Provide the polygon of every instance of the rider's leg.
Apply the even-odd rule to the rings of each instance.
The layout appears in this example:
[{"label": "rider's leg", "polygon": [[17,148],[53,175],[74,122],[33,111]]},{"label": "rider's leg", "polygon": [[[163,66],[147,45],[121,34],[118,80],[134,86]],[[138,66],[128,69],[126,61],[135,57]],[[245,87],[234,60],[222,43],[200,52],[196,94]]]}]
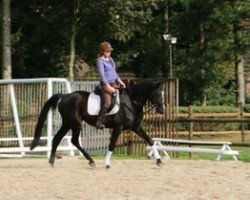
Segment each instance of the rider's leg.
[{"label": "rider's leg", "polygon": [[95,127],[98,129],[102,129],[106,127],[102,124],[105,117],[107,111],[111,104],[111,96],[109,92],[107,91],[102,87],[101,90],[102,88],[102,95],[104,103],[101,106],[101,107],[96,123]]}]

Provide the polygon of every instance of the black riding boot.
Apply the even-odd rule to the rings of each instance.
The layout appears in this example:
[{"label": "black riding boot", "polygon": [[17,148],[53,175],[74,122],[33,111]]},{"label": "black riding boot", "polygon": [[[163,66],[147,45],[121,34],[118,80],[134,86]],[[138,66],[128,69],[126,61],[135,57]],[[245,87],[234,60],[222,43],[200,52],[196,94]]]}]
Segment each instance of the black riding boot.
[{"label": "black riding boot", "polygon": [[98,116],[95,126],[97,129],[101,129],[101,130],[105,128],[105,127],[102,123],[105,117],[106,111],[107,113],[108,107],[107,109],[104,105],[100,107],[102,108],[101,109]]}]

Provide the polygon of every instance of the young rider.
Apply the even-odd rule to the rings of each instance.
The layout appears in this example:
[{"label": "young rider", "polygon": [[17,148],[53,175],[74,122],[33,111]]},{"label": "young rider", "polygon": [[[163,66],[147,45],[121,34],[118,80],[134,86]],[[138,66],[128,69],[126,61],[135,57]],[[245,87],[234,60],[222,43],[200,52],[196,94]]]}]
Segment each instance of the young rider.
[{"label": "young rider", "polygon": [[116,88],[121,87],[125,88],[126,87],[124,83],[119,76],[116,71],[116,66],[114,61],[112,57],[111,56],[111,52],[114,50],[109,42],[101,42],[99,46],[99,54],[97,60],[97,69],[99,76],[101,90],[104,103],[102,104],[96,123],[96,128],[98,129],[102,129],[105,127],[102,123],[106,113],[111,104],[111,100],[113,93],[115,93]]}]

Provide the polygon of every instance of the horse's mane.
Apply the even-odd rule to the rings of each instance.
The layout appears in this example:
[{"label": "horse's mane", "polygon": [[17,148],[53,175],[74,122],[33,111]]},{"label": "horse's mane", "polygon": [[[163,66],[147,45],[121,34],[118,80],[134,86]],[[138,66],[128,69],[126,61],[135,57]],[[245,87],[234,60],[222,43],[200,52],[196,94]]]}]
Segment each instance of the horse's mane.
[{"label": "horse's mane", "polygon": [[155,88],[156,82],[152,80],[142,80],[136,83],[132,86],[129,88],[133,91],[138,92],[143,92],[141,91],[145,92],[145,90],[151,91]]},{"label": "horse's mane", "polygon": [[140,99],[140,101],[145,101],[152,93],[155,88],[156,84],[156,82],[152,80],[142,80],[132,85],[134,86],[128,87],[128,92],[129,96],[133,99]]}]

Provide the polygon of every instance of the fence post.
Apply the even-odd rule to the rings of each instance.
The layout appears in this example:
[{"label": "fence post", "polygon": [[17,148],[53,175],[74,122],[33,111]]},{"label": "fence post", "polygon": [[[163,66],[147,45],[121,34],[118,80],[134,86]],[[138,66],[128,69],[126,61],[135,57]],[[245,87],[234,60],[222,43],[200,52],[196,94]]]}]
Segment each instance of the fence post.
[{"label": "fence post", "polygon": [[[19,117],[18,112],[16,98],[14,89],[14,85],[12,84],[10,84],[9,87],[9,91],[11,99],[11,103],[14,119],[15,124],[16,128],[16,131],[18,139],[19,144],[21,149],[23,150],[24,148],[23,140],[22,137],[22,133],[20,125]],[[26,155],[25,154],[25,152],[23,151],[21,153],[22,156]]]},{"label": "fence post", "polygon": [[[192,140],[193,136],[193,122],[191,121],[189,123],[189,140]],[[188,116],[191,120],[193,114],[192,106],[190,104],[188,107]],[[189,156],[189,158],[192,158],[192,154],[190,151]],[[191,147],[191,144],[188,146]]]},{"label": "fence post", "polygon": [[[243,144],[245,141],[245,126],[244,122],[241,122],[241,140]],[[244,104],[240,103],[240,115],[241,119],[244,119],[244,110],[243,105]]]},{"label": "fence post", "polygon": [[[51,109],[48,113],[47,118],[47,145],[48,149],[51,149],[52,145],[52,113]],[[49,99],[53,94],[53,90],[52,79],[49,78],[47,81],[47,99]],[[47,152],[47,156],[49,159],[50,155],[50,150],[48,150]]]},{"label": "fence post", "polygon": [[127,142],[127,155],[130,156],[131,156],[133,152],[132,151],[132,146],[133,142],[130,138]]}]

